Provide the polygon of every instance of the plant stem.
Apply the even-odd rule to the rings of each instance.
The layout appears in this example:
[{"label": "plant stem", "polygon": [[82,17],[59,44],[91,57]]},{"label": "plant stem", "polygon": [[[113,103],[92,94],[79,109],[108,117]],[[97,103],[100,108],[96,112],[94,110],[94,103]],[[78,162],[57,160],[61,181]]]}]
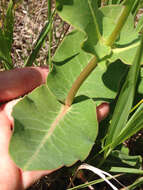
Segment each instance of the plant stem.
[{"label": "plant stem", "polygon": [[[48,57],[49,71],[51,71],[52,66],[52,62],[51,55],[52,57],[51,53],[52,41],[52,35],[53,31],[52,24],[51,25],[48,37],[49,37],[49,44]],[[51,12],[52,8],[52,1],[50,0],[48,0],[48,19],[49,23],[51,18],[52,20],[52,10]]]},{"label": "plant stem", "polygon": [[52,37],[53,31],[52,24],[51,26],[48,37],[49,37],[49,44],[48,57],[49,71],[51,71],[52,65],[52,54],[51,50],[52,44]]},{"label": "plant stem", "polygon": [[132,0],[126,0],[124,4],[124,7],[120,16],[115,27],[115,28],[105,43],[107,46],[112,46],[115,41],[117,38],[119,34],[127,19],[131,11],[134,4],[134,3],[130,1]]},{"label": "plant stem", "polygon": [[[73,84],[69,92],[65,101],[65,105],[71,106],[71,105],[76,94],[82,84],[85,80],[95,68],[97,65],[97,59],[95,56],[84,69],[80,74],[79,76]],[[131,10],[133,5],[132,0],[125,0],[124,3],[124,7],[122,12],[117,22],[117,24],[114,30],[105,43],[109,46],[112,46],[119,34],[126,21]],[[88,0],[88,2],[90,9],[91,10],[94,21],[95,27],[96,25],[97,33],[99,40],[101,40],[101,36],[99,30],[97,22],[96,23],[96,18],[92,9],[91,2],[92,1]]]},{"label": "plant stem", "polygon": [[73,84],[69,92],[65,101],[65,105],[71,106],[71,105],[76,94],[82,84],[85,80],[95,68],[97,65],[97,59],[98,58],[94,57],[92,59],[80,74],[76,80]]},{"label": "plant stem", "polygon": [[48,20],[50,20],[51,16],[51,0],[48,0]]},{"label": "plant stem", "polygon": [[141,103],[142,104],[143,103],[143,99],[137,103],[130,111],[131,114],[135,109],[139,107]]}]

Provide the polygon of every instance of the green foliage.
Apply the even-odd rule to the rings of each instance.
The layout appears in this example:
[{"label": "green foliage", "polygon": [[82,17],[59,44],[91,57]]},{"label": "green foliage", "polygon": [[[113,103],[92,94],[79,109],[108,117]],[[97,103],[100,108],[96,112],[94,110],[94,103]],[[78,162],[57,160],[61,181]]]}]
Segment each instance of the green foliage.
[{"label": "green foliage", "polygon": [[[129,131],[130,130],[135,130],[135,126],[134,129],[131,124],[129,128],[128,126],[126,129],[126,124],[131,108],[133,103],[136,85],[140,68],[141,58],[142,58],[143,40],[143,36],[139,47],[132,66],[129,71],[128,75],[124,84],[121,90],[116,106],[111,123],[111,124],[109,127],[108,134],[106,140],[105,147],[109,145],[106,156],[106,152],[105,155],[106,158],[109,153],[110,153],[112,149],[113,149],[124,140],[127,140],[123,138],[127,138],[134,134],[132,131],[132,135]],[[122,131],[126,130],[128,128],[124,137],[123,136],[123,135],[120,136],[121,133],[122,135]],[[120,141],[119,139],[120,137]]]},{"label": "green foliage", "polygon": [[142,174],[143,172],[141,169],[142,157],[138,155],[136,156],[131,156],[129,153],[129,149],[123,146],[122,145],[121,149],[112,151],[112,152],[109,157],[105,160],[105,162],[102,167],[103,169],[108,168],[108,171],[112,172],[119,173],[119,170],[122,173],[127,173]]},{"label": "green foliage", "polygon": [[142,15],[137,25],[136,30],[138,32],[142,31],[143,29],[143,15]]},{"label": "green foliage", "polygon": [[[84,52],[80,47],[80,45],[84,39],[84,35],[83,33],[76,30],[75,30],[69,34],[64,40],[62,44],[61,44],[56,52],[54,57],[53,60],[54,63],[52,72],[48,75],[47,83],[50,90],[54,93],[58,100],[64,102],[65,98],[66,98],[67,94],[76,78],[77,78],[79,74],[93,57],[93,56]],[[115,98],[115,96],[118,90],[119,86],[119,82],[125,74],[126,70],[124,65],[119,63],[114,63],[110,65],[110,70],[108,67],[105,61],[102,61],[98,66],[87,79],[78,91],[77,96],[85,95],[89,97],[94,98],[98,104],[103,101],[109,101],[113,98]],[[114,74],[114,81],[112,81],[112,77]]]},{"label": "green foliage", "polygon": [[[47,86],[41,86],[35,90],[15,106],[14,110],[13,115],[15,119],[15,130],[14,134],[12,138],[10,149],[11,154],[17,165],[18,165],[25,170],[30,170],[53,169],[61,167],[63,165],[70,165],[79,160],[84,160],[87,156],[93,145],[98,131],[98,125],[96,117],[96,108],[94,102],[90,99],[82,100],[74,104],[70,108],[58,102],[53,94],[49,90]],[[24,148],[19,149],[20,145]],[[17,153],[20,155],[17,157]]]},{"label": "green foliage", "polygon": [[7,12],[4,20],[3,27],[4,28],[0,28],[0,60],[4,61],[4,65],[6,69],[12,69],[13,67],[11,56],[11,50],[13,39],[13,27],[14,23],[13,6],[13,1],[11,0],[10,1],[8,5]]},{"label": "green foliage", "polygon": [[[69,23],[71,24],[79,30],[81,30],[83,32],[85,40],[82,42],[82,48],[86,51],[95,55],[100,58],[102,58],[106,55],[110,54],[110,48],[104,45],[104,43],[102,43],[104,40],[102,35],[102,31],[107,31],[102,28],[104,26],[101,26],[101,22],[99,24],[99,18],[100,20],[100,21],[104,19],[102,12],[99,11],[96,5],[96,1],[87,0],[83,0],[81,4],[81,2],[80,0],[68,1],[68,3],[65,1],[61,1],[59,0],[57,8],[61,17]],[[111,28],[113,27],[111,26],[110,26]],[[84,43],[83,43],[84,41],[86,42]]]},{"label": "green foliage", "polygon": [[[95,142],[99,141],[103,145],[98,147],[97,150],[93,149],[93,154],[98,154],[92,159],[96,162],[100,158],[99,166],[108,171],[138,174],[137,173],[143,174],[141,167],[141,157],[137,155],[130,155],[129,152],[123,152],[117,147],[143,127],[143,105],[140,106],[134,114],[129,114],[138,91],[143,95],[142,80],[142,70],[139,65],[143,64],[143,50],[142,17],[139,21],[136,28],[134,26],[135,17],[137,11],[141,5],[139,1],[126,0],[122,1],[118,0],[101,1],[83,0],[56,0],[57,12],[62,19],[74,27],[63,40],[56,51],[52,59],[51,69],[47,79],[47,84],[40,87],[24,97],[14,108],[13,113],[15,127],[10,146],[10,153],[16,164],[24,170],[57,169],[65,165],[68,166],[73,164],[79,160],[83,161],[87,158]],[[6,62],[9,69],[11,65],[10,51],[12,42],[13,16],[11,21],[8,20],[12,14],[12,1],[10,1],[6,20],[4,24],[4,30],[0,29],[0,43],[9,50],[3,50],[0,45],[0,58]],[[117,102],[113,114],[110,114],[111,122],[106,122],[107,132],[103,138],[105,143],[102,143],[100,138],[96,139],[101,130],[98,129],[98,123],[96,113],[96,106],[105,101],[115,103],[115,99]],[[32,65],[47,35],[49,35],[51,44],[51,34],[52,17],[51,19],[45,26],[39,36],[31,54],[26,62],[26,66]],[[136,88],[140,72],[141,76],[139,90]],[[116,165],[113,164],[112,160],[116,160]],[[72,103],[67,105],[68,99]],[[104,151],[103,155],[99,154]],[[49,62],[51,62],[50,56]]]},{"label": "green foliage", "polygon": [[32,66],[36,58],[38,53],[39,53],[39,51],[41,48],[50,30],[51,27],[52,17],[51,20],[47,22],[46,23],[45,25],[40,33],[40,34],[37,40],[31,53],[27,60],[26,59],[25,66]]}]

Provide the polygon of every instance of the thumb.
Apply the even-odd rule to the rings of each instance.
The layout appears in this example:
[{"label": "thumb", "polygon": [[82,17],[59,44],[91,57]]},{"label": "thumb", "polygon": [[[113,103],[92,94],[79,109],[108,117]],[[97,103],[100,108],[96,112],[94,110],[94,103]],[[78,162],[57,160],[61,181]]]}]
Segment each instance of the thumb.
[{"label": "thumb", "polygon": [[7,71],[0,72],[0,102],[7,101],[13,99],[17,97],[25,94],[31,91],[38,86],[46,82],[46,79],[49,71],[48,67],[26,67],[24,68],[19,68]]}]

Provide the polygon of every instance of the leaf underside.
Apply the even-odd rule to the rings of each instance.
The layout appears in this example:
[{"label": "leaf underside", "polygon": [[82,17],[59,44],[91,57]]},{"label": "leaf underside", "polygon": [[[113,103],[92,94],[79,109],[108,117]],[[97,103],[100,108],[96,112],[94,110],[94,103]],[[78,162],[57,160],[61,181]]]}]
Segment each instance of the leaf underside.
[{"label": "leaf underside", "polygon": [[[84,52],[80,47],[81,42],[85,39],[83,33],[75,30],[67,36],[57,51],[53,59],[54,64],[52,72],[48,76],[47,80],[47,84],[50,89],[60,101],[61,100],[63,103],[73,83],[80,73],[85,67],[88,63],[93,57],[93,56]],[[108,66],[104,60],[98,64],[97,68],[93,71],[80,88],[77,94],[77,98],[79,96],[85,95],[95,100],[98,105],[104,101],[110,102],[115,97],[118,90],[120,82],[123,77],[127,71],[128,67],[119,61],[113,63]],[[114,76],[114,82],[112,79]]]},{"label": "leaf underside", "polygon": [[14,107],[13,116],[15,119],[15,125],[14,134],[11,141],[10,148],[10,152],[12,157],[15,161],[18,166],[24,170],[36,170],[53,169],[58,168],[64,165],[68,166],[72,164],[78,160],[84,160],[88,155],[93,145],[96,138],[98,129],[98,125],[96,117],[96,108],[95,104],[91,99],[87,99],[74,104],[69,108],[58,102],[53,94],[49,91],[48,87],[44,85],[40,87],[35,90],[21,101]]},{"label": "leaf underside", "polygon": [[[100,60],[105,56],[109,55],[109,61],[112,62],[120,58],[125,64],[131,64],[133,60],[139,45],[140,38],[138,32],[134,26],[134,17],[130,14],[115,43],[112,49],[104,45],[104,43],[108,38],[112,32],[122,11],[124,7],[121,5],[113,5],[105,6],[99,9],[97,7],[95,1],[92,1],[90,9],[90,4],[91,0],[69,0],[68,3],[65,1],[57,0],[58,4],[58,12],[62,19],[66,21],[72,25],[79,30],[83,32],[84,36],[84,39],[81,44],[82,48],[87,52],[96,55]],[[101,36],[99,39],[97,33],[98,29]],[[97,28],[95,23],[99,26]],[[143,57],[142,59],[142,65],[143,63]]]}]

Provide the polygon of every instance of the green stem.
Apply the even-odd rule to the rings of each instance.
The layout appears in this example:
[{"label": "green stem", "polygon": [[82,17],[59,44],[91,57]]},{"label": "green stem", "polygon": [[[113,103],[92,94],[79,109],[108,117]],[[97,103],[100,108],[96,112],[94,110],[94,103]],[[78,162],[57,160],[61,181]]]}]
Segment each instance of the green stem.
[{"label": "green stem", "polygon": [[[48,57],[49,57],[48,60],[49,67],[49,71],[51,71],[52,65],[52,58],[50,57],[52,57],[51,53],[52,55],[51,51],[52,43],[52,38],[53,30],[52,26],[53,26],[51,23],[51,25],[48,37],[49,39],[49,44]],[[49,22],[51,18],[52,20],[52,10],[51,12],[52,8],[52,1],[50,0],[48,0],[48,20]]]},{"label": "green stem", "polygon": [[[97,59],[95,56],[84,69],[80,74],[79,76],[73,84],[69,92],[65,101],[65,105],[71,106],[72,103],[77,92],[82,84],[90,74],[95,68],[97,65]],[[125,21],[126,21],[131,10],[133,5],[132,6],[131,0],[125,0],[124,7],[120,17],[119,18],[117,22],[117,24],[114,30],[106,42],[106,45],[111,46],[112,46],[114,42],[118,36],[120,32],[120,31],[124,25]],[[97,20],[96,22],[96,17],[92,8],[92,5],[90,0],[88,0],[89,7],[92,13],[93,19],[94,19],[94,23],[96,27],[97,33],[97,37],[98,35],[99,40],[102,40],[101,35],[99,30]]]},{"label": "green stem", "polygon": [[48,20],[50,20],[51,16],[51,0],[48,0]]},{"label": "green stem", "polygon": [[49,71],[51,71],[52,67],[52,54],[51,50],[52,44],[52,39],[53,29],[52,24],[51,26],[48,37],[49,37],[49,44],[48,57],[49,57],[48,60],[49,67]]},{"label": "green stem", "polygon": [[126,0],[124,4],[124,7],[120,16],[115,27],[115,28],[105,43],[107,46],[112,46],[115,41],[119,35],[119,34],[127,19],[132,9],[134,3],[132,2],[130,1],[132,0]]},{"label": "green stem", "polygon": [[97,65],[97,61],[96,57],[93,57],[92,59],[80,74],[76,80],[73,84],[69,92],[65,101],[65,105],[71,106],[71,105],[76,94],[82,84],[90,74],[95,68]]}]

